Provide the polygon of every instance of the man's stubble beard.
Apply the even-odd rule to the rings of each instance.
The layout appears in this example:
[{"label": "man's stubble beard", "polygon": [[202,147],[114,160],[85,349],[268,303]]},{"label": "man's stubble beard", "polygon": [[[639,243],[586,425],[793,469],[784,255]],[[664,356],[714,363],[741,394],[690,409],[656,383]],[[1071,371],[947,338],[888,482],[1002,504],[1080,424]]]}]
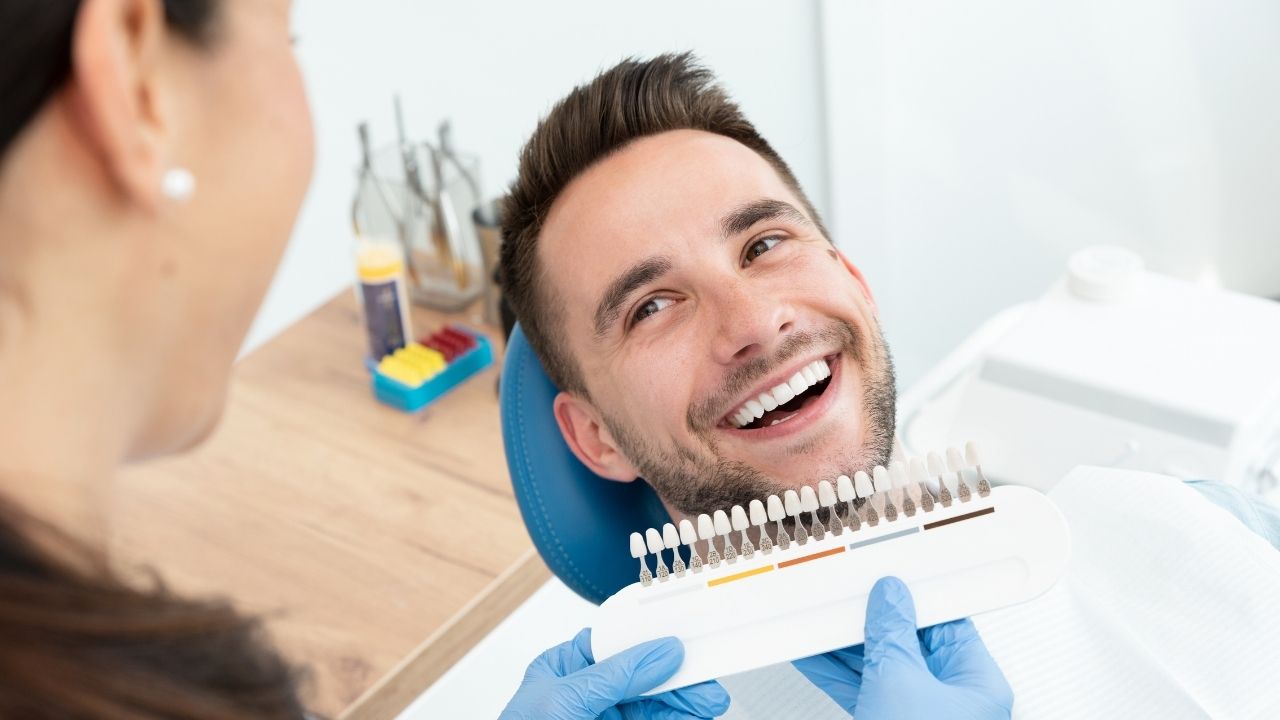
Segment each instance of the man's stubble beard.
[{"label": "man's stubble beard", "polygon": [[[708,426],[705,416],[697,425],[694,419],[702,414],[697,410],[690,410],[690,426],[705,446],[701,452],[676,442],[671,449],[658,447],[641,432],[602,412],[603,421],[625,456],[668,505],[690,516],[740,505],[745,508],[753,498],[763,500],[772,494],[779,494],[786,486],[746,463],[721,457],[708,430],[698,431],[698,425]],[[736,395],[787,360],[816,345],[816,339],[834,334],[841,338],[841,350],[860,366],[864,379],[863,404],[867,417],[863,445],[842,458],[837,455],[830,478],[816,477],[806,480],[805,484],[814,484],[823,479],[833,480],[836,474],[852,475],[859,470],[870,471],[873,466],[887,464],[891,452],[896,414],[895,374],[891,355],[878,326],[871,327],[871,346],[866,348],[849,322],[837,321],[820,334],[803,335],[804,342],[784,342],[777,357],[749,366],[751,372],[739,373],[731,380],[725,394]],[[701,405],[717,406],[710,402]]]}]

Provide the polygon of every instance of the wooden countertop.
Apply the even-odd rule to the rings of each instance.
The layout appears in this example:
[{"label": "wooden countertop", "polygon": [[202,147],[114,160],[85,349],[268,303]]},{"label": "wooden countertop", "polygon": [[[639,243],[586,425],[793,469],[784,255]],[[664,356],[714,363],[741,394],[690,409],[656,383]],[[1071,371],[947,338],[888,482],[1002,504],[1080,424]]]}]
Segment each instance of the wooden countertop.
[{"label": "wooden countertop", "polygon": [[[364,336],[355,297],[347,290],[237,364],[223,420],[211,438],[192,454],[131,468],[120,477],[113,517],[115,555],[124,566],[151,565],[181,593],[228,595],[244,611],[265,614],[274,639],[291,659],[310,668],[312,680],[303,695],[314,712],[347,718],[392,718],[550,575],[531,545],[514,501],[503,455],[496,390],[499,363],[412,416],[376,402],[363,364]],[[479,323],[414,307],[414,335],[424,335],[452,319],[483,329]],[[488,329],[496,351],[501,344],[498,332]]]}]

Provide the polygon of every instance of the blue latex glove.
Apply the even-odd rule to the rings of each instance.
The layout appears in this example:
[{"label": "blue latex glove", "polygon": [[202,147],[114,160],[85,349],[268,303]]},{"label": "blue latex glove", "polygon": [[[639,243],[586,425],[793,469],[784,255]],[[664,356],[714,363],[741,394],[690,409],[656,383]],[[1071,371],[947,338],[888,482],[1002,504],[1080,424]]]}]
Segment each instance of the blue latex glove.
[{"label": "blue latex glove", "polygon": [[869,596],[865,629],[865,644],[794,662],[794,666],[858,720],[962,718],[971,720],[1006,719],[1011,715],[1013,692],[969,619],[954,621],[917,631],[914,603],[906,585],[895,577],[885,577],[877,582]]},{"label": "blue latex glove", "polygon": [[675,638],[664,638],[643,643],[598,663],[591,656],[590,629],[584,629],[572,640],[547,650],[530,664],[520,687],[501,715],[499,720],[592,720],[599,717],[608,720],[683,720],[717,717],[728,709],[730,698],[717,682],[704,683],[637,700],[640,694],[664,682],[676,672],[683,660],[684,646]]}]

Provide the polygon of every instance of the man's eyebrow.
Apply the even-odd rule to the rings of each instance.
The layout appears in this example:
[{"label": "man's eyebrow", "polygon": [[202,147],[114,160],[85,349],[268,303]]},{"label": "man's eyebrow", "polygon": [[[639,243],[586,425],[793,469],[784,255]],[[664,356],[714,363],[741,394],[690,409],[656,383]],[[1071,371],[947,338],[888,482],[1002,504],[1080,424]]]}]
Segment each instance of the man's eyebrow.
[{"label": "man's eyebrow", "polygon": [[724,216],[721,221],[722,235],[727,239],[746,231],[761,221],[773,219],[785,219],[808,225],[813,224],[801,211],[785,201],[764,198],[741,205]]},{"label": "man's eyebrow", "polygon": [[656,256],[641,261],[633,265],[610,283],[602,295],[595,313],[595,333],[597,338],[603,337],[617,320],[623,306],[630,295],[638,288],[660,277],[670,271],[673,264],[670,258],[663,256]]}]

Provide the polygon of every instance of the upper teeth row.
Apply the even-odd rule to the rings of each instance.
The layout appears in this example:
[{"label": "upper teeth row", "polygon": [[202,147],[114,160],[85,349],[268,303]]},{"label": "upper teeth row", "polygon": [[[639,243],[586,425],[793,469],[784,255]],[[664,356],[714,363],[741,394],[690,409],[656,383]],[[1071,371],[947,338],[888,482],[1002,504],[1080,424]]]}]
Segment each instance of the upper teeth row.
[{"label": "upper teeth row", "polygon": [[831,371],[825,360],[820,359],[812,362],[798,371],[786,382],[780,384],[771,390],[760,394],[757,398],[749,400],[730,417],[735,427],[740,428],[763,416],[765,412],[770,411],[786,403],[815,384],[831,376]]}]

